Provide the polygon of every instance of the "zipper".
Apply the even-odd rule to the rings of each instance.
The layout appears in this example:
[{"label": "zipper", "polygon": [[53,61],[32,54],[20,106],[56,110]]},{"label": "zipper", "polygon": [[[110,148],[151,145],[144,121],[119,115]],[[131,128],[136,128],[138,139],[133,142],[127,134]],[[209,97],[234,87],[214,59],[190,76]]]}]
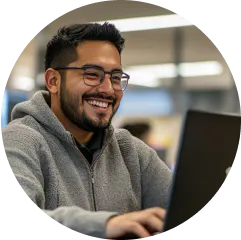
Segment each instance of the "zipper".
[{"label": "zipper", "polygon": [[89,170],[90,168],[91,176],[92,193],[93,201],[94,212],[95,211],[97,211],[96,200],[95,201],[95,196],[94,192],[95,194],[94,185],[95,181],[93,171],[93,167],[95,163],[104,150],[104,149],[107,145],[109,142],[110,141],[106,141],[106,142],[102,147],[102,148],[99,153],[95,158],[94,160],[94,157],[91,165],[90,165],[86,158],[84,156],[81,152],[77,146],[74,138],[72,134],[70,134],[72,138],[73,143],[75,148],[85,160],[86,164],[88,164]]},{"label": "zipper", "polygon": [[96,200],[95,202],[94,186],[95,178],[94,180],[93,170],[92,170],[90,165],[89,163],[84,156],[77,146],[75,142],[74,137],[72,135],[71,133],[71,135],[73,142],[75,148],[79,153],[85,160],[85,161],[89,168],[91,173],[91,181],[92,191],[93,207],[94,211],[97,211]]},{"label": "zipper", "polygon": [[95,179],[94,178],[93,171],[91,171],[91,177],[92,187],[93,199],[94,207],[94,211],[97,211],[97,208],[95,199],[95,195],[94,192],[95,194],[94,187]]}]

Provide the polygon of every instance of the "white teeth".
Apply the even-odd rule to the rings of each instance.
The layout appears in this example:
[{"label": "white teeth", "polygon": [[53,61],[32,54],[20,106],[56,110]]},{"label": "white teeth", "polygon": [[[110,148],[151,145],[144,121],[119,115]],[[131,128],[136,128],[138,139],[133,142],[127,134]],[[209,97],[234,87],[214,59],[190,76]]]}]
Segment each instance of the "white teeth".
[{"label": "white teeth", "polygon": [[107,108],[108,104],[109,103],[100,102],[93,100],[95,101],[88,101],[89,104],[99,106],[97,107]]}]

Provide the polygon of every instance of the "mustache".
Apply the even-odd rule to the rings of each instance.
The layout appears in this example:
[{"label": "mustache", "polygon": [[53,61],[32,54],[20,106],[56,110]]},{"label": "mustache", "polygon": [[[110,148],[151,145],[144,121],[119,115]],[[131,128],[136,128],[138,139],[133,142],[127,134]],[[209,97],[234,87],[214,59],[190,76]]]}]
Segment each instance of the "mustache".
[{"label": "mustache", "polygon": [[106,96],[100,93],[86,93],[88,94],[84,94],[82,97],[83,100],[89,98],[98,98],[100,99],[112,101],[114,105],[116,102],[116,98],[112,96]]}]

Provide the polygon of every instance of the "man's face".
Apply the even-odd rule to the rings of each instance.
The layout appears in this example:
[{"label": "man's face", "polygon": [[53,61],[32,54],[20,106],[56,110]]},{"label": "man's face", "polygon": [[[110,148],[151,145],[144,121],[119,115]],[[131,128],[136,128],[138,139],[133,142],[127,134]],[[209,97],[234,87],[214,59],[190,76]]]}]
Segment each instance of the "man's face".
[{"label": "man's face", "polygon": [[[117,91],[113,89],[110,79],[110,75],[105,75],[104,81],[98,86],[93,87],[85,85],[83,78],[83,70],[66,70],[64,76],[61,80],[60,93],[60,106],[62,111],[67,118],[81,129],[91,132],[101,129],[107,128],[110,124],[112,118],[118,109],[123,93],[122,91]],[[87,65],[96,65],[101,67],[106,71],[111,71],[115,69],[121,69],[121,62],[119,53],[115,46],[110,43],[102,41],[86,41],[77,46],[78,60],[68,65],[72,67]]]}]

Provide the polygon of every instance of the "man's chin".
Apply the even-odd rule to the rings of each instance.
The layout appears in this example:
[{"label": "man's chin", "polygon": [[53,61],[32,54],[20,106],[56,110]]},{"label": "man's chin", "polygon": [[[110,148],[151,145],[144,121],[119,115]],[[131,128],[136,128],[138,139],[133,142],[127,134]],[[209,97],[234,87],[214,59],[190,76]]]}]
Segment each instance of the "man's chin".
[{"label": "man's chin", "polygon": [[88,132],[94,132],[104,130],[108,128],[110,126],[108,125],[100,125],[102,126],[98,125],[91,125],[87,126],[79,126],[80,128]]},{"label": "man's chin", "polygon": [[91,127],[93,129],[99,130],[103,130],[109,127],[110,126],[110,122],[105,123],[101,122],[103,123],[99,123],[91,124],[90,128]]},{"label": "man's chin", "polygon": [[89,121],[84,123],[78,124],[78,127],[84,130],[91,132],[107,129],[110,125],[111,123],[110,121],[106,122],[101,122],[91,121],[89,118]]},{"label": "man's chin", "polygon": [[86,130],[93,132],[94,131],[103,130],[109,127],[111,123],[113,117],[114,116],[110,114],[110,116],[108,113],[108,117],[106,114],[99,114],[95,116],[91,115],[87,114],[89,113],[84,112],[82,116],[82,120],[78,126],[83,129]]}]

